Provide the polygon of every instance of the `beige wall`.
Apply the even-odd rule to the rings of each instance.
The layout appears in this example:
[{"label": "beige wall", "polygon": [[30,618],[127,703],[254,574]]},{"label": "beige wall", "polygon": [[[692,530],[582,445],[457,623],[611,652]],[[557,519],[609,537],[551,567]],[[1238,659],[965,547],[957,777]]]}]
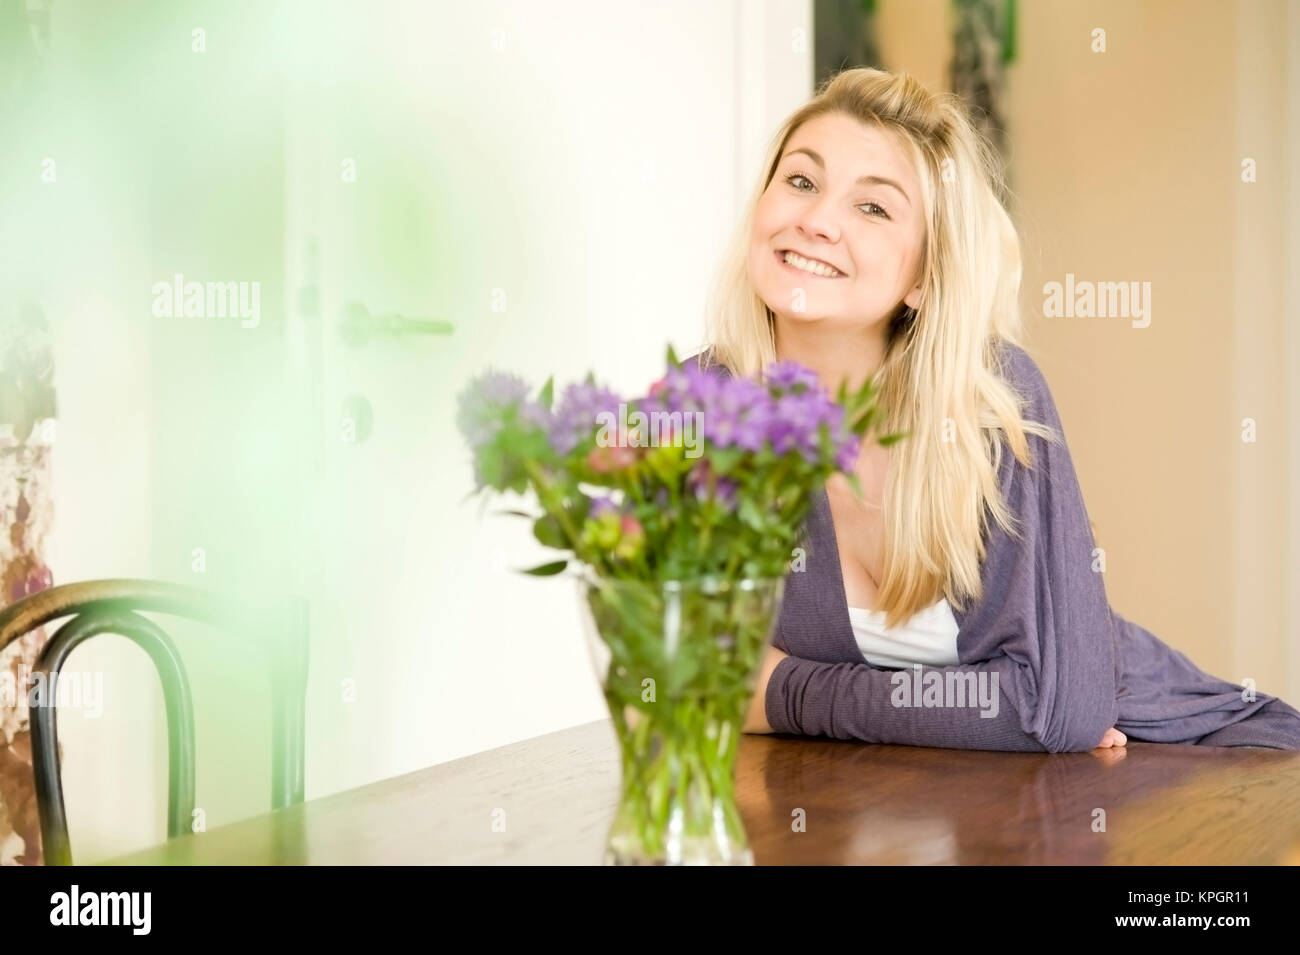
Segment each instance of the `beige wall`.
[{"label": "beige wall", "polygon": [[[1218,676],[1237,681],[1250,677],[1264,691],[1300,700],[1294,612],[1287,582],[1295,580],[1294,513],[1283,472],[1296,421],[1288,418],[1284,371],[1295,337],[1285,321],[1287,43],[1298,13],[1283,0],[1095,1],[1021,3],[1018,58],[1009,71],[1005,111],[1011,130],[1011,182],[1026,255],[1023,295],[1029,343],[1052,387],[1107,566],[1106,585],[1113,606]],[[951,47],[948,0],[883,0],[880,14],[881,48],[890,68],[909,70],[934,88],[944,88]],[[1044,318],[1043,283],[1064,280],[1069,271],[1079,280],[1151,282],[1151,323],[1144,329],[1120,318]],[[1258,182],[1242,184],[1239,165],[1246,155],[1258,161]],[[1091,30],[1106,29],[1107,52],[1091,52]],[[1257,442],[1242,443],[1241,421],[1255,418]]]}]

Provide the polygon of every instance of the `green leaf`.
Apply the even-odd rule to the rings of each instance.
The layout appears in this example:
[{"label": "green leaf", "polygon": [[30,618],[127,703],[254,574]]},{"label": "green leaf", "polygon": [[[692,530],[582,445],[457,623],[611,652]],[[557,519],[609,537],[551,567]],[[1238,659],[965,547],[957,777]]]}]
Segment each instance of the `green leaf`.
[{"label": "green leaf", "polygon": [[504,510],[494,511],[493,514],[503,516],[514,516],[523,517],[531,520],[535,519],[535,515],[524,511],[518,510],[506,509]]},{"label": "green leaf", "polygon": [[747,496],[742,499],[737,513],[742,523],[755,530],[765,530],[767,516],[753,498]]},{"label": "green leaf", "polygon": [[878,405],[873,404],[858,411],[850,424],[850,430],[859,435],[865,435],[869,433],[883,412]]},{"label": "green leaf", "polygon": [[557,519],[551,515],[546,515],[536,520],[533,529],[534,535],[539,542],[546,546],[558,549],[568,549],[569,545],[564,536],[563,532]]},{"label": "green leaf", "polygon": [[878,439],[879,445],[887,447],[896,443],[911,434],[910,430],[902,432],[896,432],[882,437]]},{"label": "green leaf", "polygon": [[478,463],[483,485],[499,490],[504,490],[507,483],[505,475],[506,471],[501,449],[494,444],[490,444],[482,447],[479,452]]},{"label": "green leaf", "polygon": [[567,567],[568,562],[567,559],[543,564],[521,571],[521,573],[537,576],[549,576],[559,574]]},{"label": "green leaf", "polygon": [[711,465],[718,475],[729,475],[740,463],[745,453],[743,449],[735,447],[714,449],[708,456]]},{"label": "green leaf", "polygon": [[671,344],[668,344],[666,351],[666,361],[671,366],[676,366],[681,364],[681,363]]},{"label": "green leaf", "polygon": [[544,410],[550,411],[552,406],[554,386],[554,377],[552,374],[547,380],[541,391],[538,399],[541,406]]}]

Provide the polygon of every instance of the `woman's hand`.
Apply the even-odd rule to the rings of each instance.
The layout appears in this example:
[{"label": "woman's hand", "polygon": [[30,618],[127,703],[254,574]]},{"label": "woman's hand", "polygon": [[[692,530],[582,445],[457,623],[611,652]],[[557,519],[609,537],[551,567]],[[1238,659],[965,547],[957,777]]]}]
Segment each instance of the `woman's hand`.
[{"label": "woman's hand", "polygon": [[772,734],[774,731],[768,723],[765,714],[765,702],[769,680],[774,669],[788,654],[769,644],[759,673],[747,717],[743,727],[743,733]]},{"label": "woman's hand", "polygon": [[1096,748],[1103,748],[1122,747],[1126,745],[1127,736],[1113,727],[1106,731],[1101,740]]}]

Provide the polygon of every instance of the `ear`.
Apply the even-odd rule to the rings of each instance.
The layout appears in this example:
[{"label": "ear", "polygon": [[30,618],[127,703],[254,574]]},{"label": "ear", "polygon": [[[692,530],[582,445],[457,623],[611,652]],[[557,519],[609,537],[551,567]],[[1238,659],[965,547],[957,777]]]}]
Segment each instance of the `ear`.
[{"label": "ear", "polygon": [[903,300],[904,304],[913,309],[917,309],[921,296],[921,288],[919,285],[910,290]]}]

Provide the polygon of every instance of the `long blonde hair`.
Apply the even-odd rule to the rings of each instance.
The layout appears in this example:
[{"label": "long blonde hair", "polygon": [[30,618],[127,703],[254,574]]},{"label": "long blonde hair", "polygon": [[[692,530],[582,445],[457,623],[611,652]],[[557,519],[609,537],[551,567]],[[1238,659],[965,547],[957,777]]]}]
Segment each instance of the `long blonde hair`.
[{"label": "long blonde hair", "polygon": [[944,597],[958,610],[981,598],[987,512],[1010,533],[1018,533],[1017,521],[1003,500],[997,477],[1002,455],[1000,434],[1021,463],[1032,466],[1027,433],[1058,441],[1055,429],[1022,417],[1023,402],[998,367],[998,340],[1022,347],[1018,298],[1022,269],[1019,236],[998,194],[1006,189],[997,155],[971,123],[959,98],[949,93],[933,94],[910,75],[863,68],[842,71],[826,81],[811,101],[792,115],[773,138],[762,179],[749,199],[708,306],[706,363],[721,363],[734,374],[755,377],[776,357],[774,315],[750,284],[747,263],[756,206],[771,181],[788,140],[803,123],[829,113],[843,114],[896,135],[910,154],[922,186],[926,226],[921,268],[921,297],[915,310],[902,305],[889,324],[884,362],[876,374],[886,432],[907,431],[909,436],[892,446],[883,499],[884,569],[877,600],[891,628]]}]

